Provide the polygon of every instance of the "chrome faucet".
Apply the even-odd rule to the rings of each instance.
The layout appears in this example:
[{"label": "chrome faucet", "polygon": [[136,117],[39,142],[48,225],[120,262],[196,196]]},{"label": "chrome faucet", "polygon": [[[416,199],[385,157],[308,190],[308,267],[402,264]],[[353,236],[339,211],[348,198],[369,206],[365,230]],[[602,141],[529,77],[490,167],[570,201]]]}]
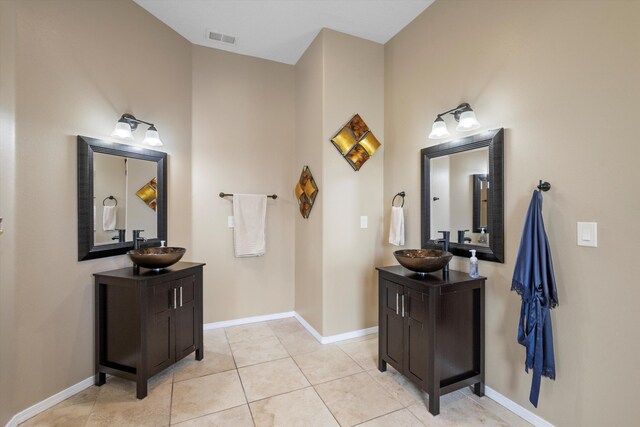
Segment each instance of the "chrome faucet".
[{"label": "chrome faucet", "polygon": [[[450,238],[450,232],[448,231],[438,231],[438,233],[442,233],[444,238],[436,240],[435,239],[435,243],[442,243],[443,245],[443,249],[445,252],[449,252]],[[443,274],[447,274],[449,270],[448,263],[443,269]]]},{"label": "chrome faucet", "polygon": [[140,236],[140,233],[144,232],[144,230],[134,230],[132,231],[133,235],[133,238],[134,250],[136,250],[140,248],[140,243],[146,241],[146,238]]}]

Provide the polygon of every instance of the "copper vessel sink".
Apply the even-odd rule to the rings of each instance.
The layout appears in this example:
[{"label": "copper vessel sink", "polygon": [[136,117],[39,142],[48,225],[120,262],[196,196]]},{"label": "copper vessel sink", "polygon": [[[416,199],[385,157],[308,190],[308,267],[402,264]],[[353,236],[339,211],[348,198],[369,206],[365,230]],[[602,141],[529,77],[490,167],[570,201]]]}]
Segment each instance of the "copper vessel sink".
[{"label": "copper vessel sink", "polygon": [[436,249],[407,249],[405,250],[399,250],[394,252],[394,255],[398,262],[404,267],[412,271],[425,274],[439,270],[446,266],[453,256],[450,252]]},{"label": "copper vessel sink", "polygon": [[144,248],[128,251],[127,254],[136,265],[144,268],[153,269],[160,269],[168,267],[178,262],[182,258],[186,251],[186,248],[176,247],[154,247],[150,248]]}]

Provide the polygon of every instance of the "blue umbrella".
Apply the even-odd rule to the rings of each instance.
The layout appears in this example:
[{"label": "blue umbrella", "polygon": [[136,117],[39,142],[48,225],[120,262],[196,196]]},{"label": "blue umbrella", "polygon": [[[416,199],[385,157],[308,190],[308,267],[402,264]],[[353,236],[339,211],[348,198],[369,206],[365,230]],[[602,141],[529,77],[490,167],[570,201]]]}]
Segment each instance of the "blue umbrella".
[{"label": "blue umbrella", "polygon": [[518,330],[518,342],[526,348],[525,371],[533,369],[533,375],[529,401],[537,408],[542,375],[555,380],[555,367],[552,328],[550,310],[559,304],[554,276],[552,258],[542,216],[542,194],[538,191],[534,191],[528,210],[517,258],[512,281],[512,290],[516,291],[522,298],[521,312]]}]

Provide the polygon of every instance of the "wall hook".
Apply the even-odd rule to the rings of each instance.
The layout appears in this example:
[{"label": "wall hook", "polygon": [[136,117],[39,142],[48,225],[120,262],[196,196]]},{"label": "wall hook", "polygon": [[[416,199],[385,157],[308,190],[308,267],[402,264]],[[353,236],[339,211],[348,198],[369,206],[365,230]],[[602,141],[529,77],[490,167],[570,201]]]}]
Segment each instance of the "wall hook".
[{"label": "wall hook", "polygon": [[550,190],[551,186],[552,185],[548,182],[544,182],[541,180],[539,180],[539,184],[537,187],[538,190],[541,191],[545,192]]}]

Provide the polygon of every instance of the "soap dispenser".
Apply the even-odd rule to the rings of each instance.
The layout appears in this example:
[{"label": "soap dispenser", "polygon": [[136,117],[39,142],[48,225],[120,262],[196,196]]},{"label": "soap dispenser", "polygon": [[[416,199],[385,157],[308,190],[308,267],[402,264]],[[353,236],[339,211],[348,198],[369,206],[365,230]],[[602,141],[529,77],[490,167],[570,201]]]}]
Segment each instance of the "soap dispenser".
[{"label": "soap dispenser", "polygon": [[479,239],[478,238],[478,243],[482,244],[486,244],[487,242],[487,237],[485,233],[485,229],[483,226],[481,229],[481,233]]},{"label": "soap dispenser", "polygon": [[476,250],[470,250],[471,254],[469,268],[469,276],[472,278],[477,278],[479,277],[478,264],[478,260],[476,256]]}]

